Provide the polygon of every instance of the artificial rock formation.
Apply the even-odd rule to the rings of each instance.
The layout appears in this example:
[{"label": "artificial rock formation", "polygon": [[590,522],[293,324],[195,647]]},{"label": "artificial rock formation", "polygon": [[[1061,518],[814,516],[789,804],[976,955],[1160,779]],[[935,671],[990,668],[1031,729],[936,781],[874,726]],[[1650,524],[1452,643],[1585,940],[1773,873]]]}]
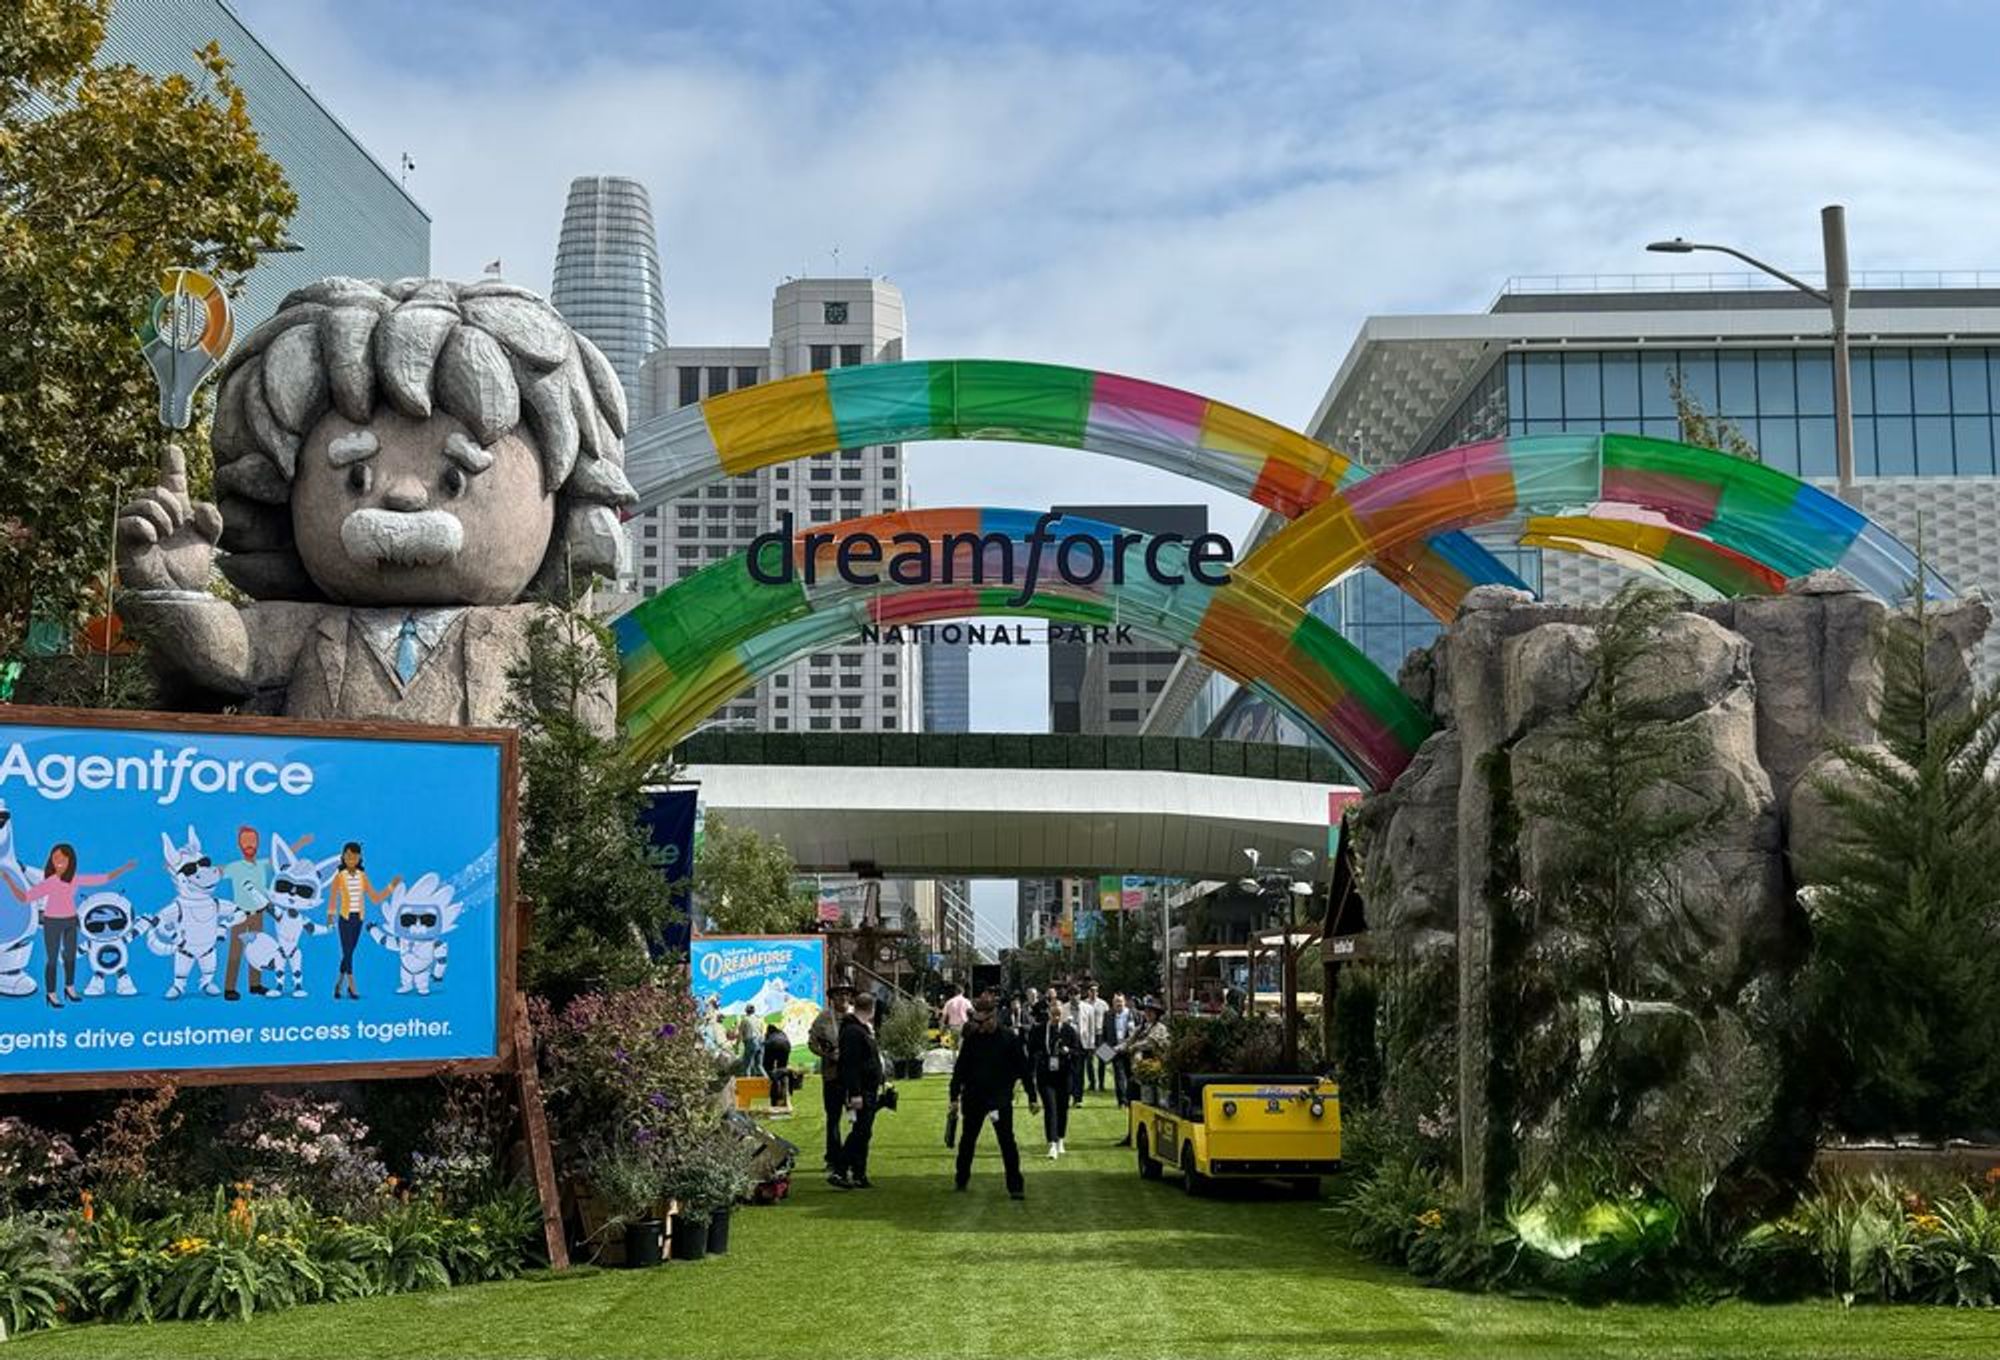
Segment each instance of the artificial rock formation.
[{"label": "artificial rock formation", "polygon": [[[1816,781],[1842,776],[1835,745],[1871,743],[1881,690],[1881,640],[1885,628],[1912,625],[1832,572],[1792,581],[1784,595],[1688,605],[1664,620],[1651,661],[1635,677],[1644,716],[1672,724],[1690,736],[1688,766],[1648,793],[1664,806],[1723,813],[1672,872],[1684,902],[1637,973],[1661,995],[1716,998],[1715,1019],[1695,1028],[1693,1073],[1758,1060],[1757,1009],[1784,990],[1802,935],[1795,894],[1833,831]],[[1564,725],[1594,682],[1597,611],[1542,604],[1520,592],[1485,586],[1473,591],[1440,641],[1405,663],[1402,686],[1433,711],[1440,725],[1392,787],[1368,800],[1362,813],[1371,926],[1418,955],[1455,957],[1458,980],[1458,1100],[1465,1185],[1484,1186],[1495,922],[1491,867],[1518,854],[1522,881],[1531,882],[1552,830],[1524,810],[1538,767],[1565,738]],[[1987,630],[1989,610],[1976,600],[1933,609],[1938,658],[1970,693],[1969,657]],[[1651,1103],[1662,1121],[1675,1119],[1678,1092],[1659,1092]],[[1630,997],[1635,1024],[1673,1008]],[[1770,1113],[1767,1105],[1720,1116],[1748,1124]],[[1515,1112],[1526,1138],[1548,1110]],[[1561,942],[1529,941],[1529,951]]]},{"label": "artificial rock formation", "polygon": [[[170,450],[160,483],[120,513],[118,555],[121,615],[144,639],[183,703],[321,719],[393,719],[431,724],[497,724],[506,698],[508,669],[525,654],[532,620],[568,603],[593,574],[615,574],[624,540],[617,509],[637,499],[622,469],[626,412],[621,383],[602,354],[537,295],[496,280],[464,285],[431,278],[381,282],[335,277],[296,292],[234,351],[220,376],[213,427],[215,505],[193,499],[180,451]],[[216,568],[253,602],[238,608],[210,590]],[[616,701],[608,684],[592,698],[592,717],[609,726]]]}]

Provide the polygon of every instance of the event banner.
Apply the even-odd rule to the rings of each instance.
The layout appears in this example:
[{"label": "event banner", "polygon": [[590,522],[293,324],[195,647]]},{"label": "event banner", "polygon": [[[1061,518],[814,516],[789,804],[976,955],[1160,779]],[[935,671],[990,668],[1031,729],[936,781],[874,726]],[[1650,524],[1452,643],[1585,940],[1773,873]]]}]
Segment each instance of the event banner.
[{"label": "event banner", "polygon": [[763,1025],[776,1023],[792,1042],[791,1065],[806,1070],[817,1066],[805,1043],[810,1026],[826,1003],[826,940],[820,936],[696,936],[691,947],[692,992],[706,1014],[713,1000],[729,1042],[733,1045],[740,1020],[748,1012]]},{"label": "event banner", "polygon": [[430,1064],[500,1059],[508,884],[512,735],[501,732],[0,709],[0,1084],[76,1084],[87,1074],[180,1073],[191,1079],[228,1080],[231,1070],[334,1065]]}]

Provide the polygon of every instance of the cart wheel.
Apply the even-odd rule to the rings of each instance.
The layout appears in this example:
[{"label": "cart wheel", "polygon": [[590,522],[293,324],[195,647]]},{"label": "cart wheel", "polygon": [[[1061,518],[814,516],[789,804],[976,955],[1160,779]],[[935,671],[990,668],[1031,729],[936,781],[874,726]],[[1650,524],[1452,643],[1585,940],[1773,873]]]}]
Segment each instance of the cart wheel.
[{"label": "cart wheel", "polygon": [[1290,1188],[1299,1199],[1316,1200],[1321,1197],[1321,1179],[1317,1177],[1301,1177],[1290,1180]]},{"label": "cart wheel", "polygon": [[1209,1178],[1204,1176],[1197,1170],[1194,1150],[1191,1142],[1183,1143],[1180,1162],[1182,1173],[1184,1191],[1190,1196],[1198,1197],[1207,1194]]},{"label": "cart wheel", "polygon": [[1159,1180],[1162,1175],[1162,1167],[1150,1154],[1150,1141],[1148,1131],[1142,1127],[1135,1138],[1138,1173],[1142,1180]]}]

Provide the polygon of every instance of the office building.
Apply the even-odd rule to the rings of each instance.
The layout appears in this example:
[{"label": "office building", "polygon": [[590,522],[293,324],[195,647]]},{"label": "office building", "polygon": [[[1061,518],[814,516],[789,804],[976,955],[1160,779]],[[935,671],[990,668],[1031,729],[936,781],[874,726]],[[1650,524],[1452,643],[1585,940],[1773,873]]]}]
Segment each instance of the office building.
[{"label": "office building", "polygon": [[[1769,465],[1836,489],[1829,317],[1817,300],[1755,276],[1716,288],[1705,275],[1511,281],[1484,313],[1372,317],[1364,324],[1306,429],[1315,437],[1377,466],[1496,436],[1623,432],[1677,439],[1681,432],[1672,390],[1675,378],[1704,412],[1733,424]],[[1996,418],[2000,418],[2000,289],[1971,274],[1857,274],[1850,316],[1856,486],[1860,508],[1910,543],[1921,536],[1929,563],[1959,589],[2000,590],[2000,467],[1996,462]],[[1313,604],[1387,669],[1393,652],[1427,644],[1439,628],[1370,572],[1335,586],[1349,601]],[[1621,567],[1589,556],[1509,550],[1508,562],[1551,601],[1589,603],[1609,597],[1628,576]],[[1212,685],[1205,671],[1190,666],[1174,679],[1147,730],[1185,731]],[[1286,729],[1247,695],[1229,698],[1222,731]],[[1988,637],[1979,660],[1985,679],[2000,675],[2000,638]],[[1484,533],[1489,547],[1505,543],[1505,533]]]},{"label": "office building", "polygon": [[969,643],[924,642],[921,651],[922,731],[952,733],[970,731]]},{"label": "office building", "polygon": [[[1127,643],[1051,641],[1048,650],[1050,732],[1128,735],[1140,731],[1147,713],[1180,658],[1177,649],[1136,635]],[[1053,506],[1057,514],[1103,522],[1153,535],[1172,533],[1190,541],[1207,531],[1207,508],[1203,505]]]},{"label": "office building", "polygon": [[631,424],[641,423],[651,412],[649,393],[639,380],[646,357],[668,345],[662,271],[648,190],[638,180],[614,176],[585,176],[571,180],[553,269],[550,301],[569,323],[585,335],[603,352],[624,385]]},{"label": "office building", "polygon": [[[900,445],[847,448],[730,477],[634,519],[636,586],[647,596],[702,568],[747,550],[752,540],[788,519],[794,529],[902,509],[908,500]],[[885,280],[861,279],[796,279],[779,286],[772,300],[770,340],[763,346],[669,347],[649,357],[641,374],[653,409],[660,414],[761,381],[833,368],[901,360],[906,338],[901,292]],[[857,641],[788,666],[732,700],[714,716],[719,723],[769,731],[915,731],[923,720],[918,643],[864,645]]]},{"label": "office building", "polygon": [[157,78],[178,74],[200,83],[208,79],[195,54],[213,40],[230,63],[263,149],[278,162],[300,201],[285,235],[301,249],[264,255],[234,300],[238,338],[271,316],[286,293],[326,276],[394,278],[429,274],[431,218],[379,162],[222,0],[119,0],[112,5],[98,59],[101,63],[125,63]]}]

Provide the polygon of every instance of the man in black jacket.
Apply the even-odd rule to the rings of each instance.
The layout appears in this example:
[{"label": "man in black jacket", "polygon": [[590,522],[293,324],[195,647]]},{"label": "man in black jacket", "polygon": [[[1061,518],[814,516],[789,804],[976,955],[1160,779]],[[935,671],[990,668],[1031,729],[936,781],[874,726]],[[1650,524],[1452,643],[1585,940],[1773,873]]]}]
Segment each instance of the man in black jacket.
[{"label": "man in black jacket", "polygon": [[841,1024],[837,1061],[840,1088],[845,1108],[853,1114],[853,1124],[842,1146],[840,1163],[828,1179],[835,1188],[873,1188],[867,1174],[868,1151],[884,1073],[873,1024],[876,1007],[874,996],[862,992]]},{"label": "man in black jacket", "polygon": [[1016,1200],[1024,1198],[1024,1185],[1012,1118],[1013,1086],[1028,1079],[1024,1054],[1018,1037],[1003,1021],[1000,1009],[990,992],[977,998],[962,1030],[960,1046],[951,1075],[950,1100],[961,1116],[954,1188],[963,1192],[968,1186],[976,1142],[981,1126],[991,1117],[1001,1155],[1008,1194]]}]

